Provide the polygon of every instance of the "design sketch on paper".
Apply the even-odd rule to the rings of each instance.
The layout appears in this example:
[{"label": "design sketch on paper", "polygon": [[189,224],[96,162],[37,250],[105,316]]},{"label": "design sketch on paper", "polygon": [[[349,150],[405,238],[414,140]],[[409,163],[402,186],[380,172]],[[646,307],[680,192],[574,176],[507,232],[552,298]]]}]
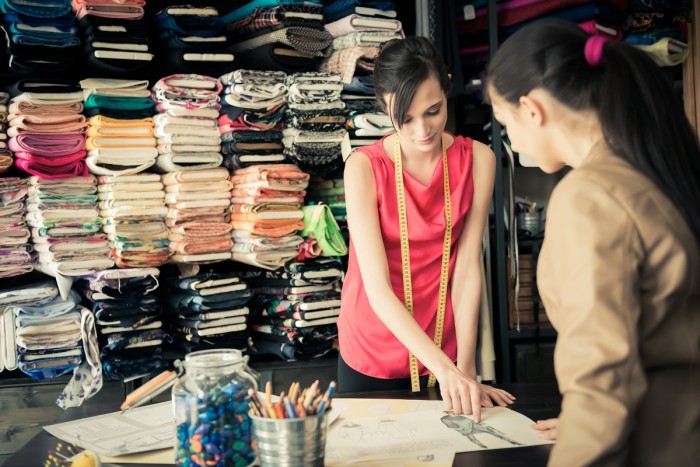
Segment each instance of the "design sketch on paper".
[{"label": "design sketch on paper", "polygon": [[522,446],[524,445],[508,437],[500,431],[482,422],[478,423],[464,416],[446,415],[441,418],[442,423],[446,426],[456,431],[469,439],[473,443],[482,448],[487,450],[487,446],[478,440],[475,435],[478,434],[490,434],[507,442],[517,446]]},{"label": "design sketch on paper", "polygon": [[349,420],[344,422],[338,429],[339,434],[343,439],[357,442],[375,439],[379,436],[383,438],[389,435],[393,440],[411,439],[416,435],[417,431],[414,427],[404,424],[397,420],[390,418],[380,418],[377,422],[376,427],[370,427],[366,425],[362,425]]}]

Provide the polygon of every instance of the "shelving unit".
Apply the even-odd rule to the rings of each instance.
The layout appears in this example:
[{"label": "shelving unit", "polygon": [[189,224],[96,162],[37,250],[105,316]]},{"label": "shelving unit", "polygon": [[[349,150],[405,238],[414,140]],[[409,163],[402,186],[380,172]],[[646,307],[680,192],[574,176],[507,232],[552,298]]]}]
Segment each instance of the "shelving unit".
[{"label": "shelving unit", "polygon": [[[498,347],[497,362],[497,377],[499,382],[509,383],[515,380],[514,374],[515,370],[513,354],[515,344],[525,342],[538,342],[540,338],[545,338],[551,342],[556,336],[556,331],[550,327],[523,327],[519,330],[511,329],[509,325],[509,315],[507,257],[507,230],[503,213],[506,205],[504,190],[504,175],[509,163],[502,144],[501,132],[502,128],[498,121],[491,114],[491,134],[492,148],[497,159],[496,169],[493,204],[494,210],[494,242],[493,253],[494,275],[495,279],[493,288],[496,342]],[[488,0],[488,9],[489,57],[493,57],[498,47],[497,0]]]}]

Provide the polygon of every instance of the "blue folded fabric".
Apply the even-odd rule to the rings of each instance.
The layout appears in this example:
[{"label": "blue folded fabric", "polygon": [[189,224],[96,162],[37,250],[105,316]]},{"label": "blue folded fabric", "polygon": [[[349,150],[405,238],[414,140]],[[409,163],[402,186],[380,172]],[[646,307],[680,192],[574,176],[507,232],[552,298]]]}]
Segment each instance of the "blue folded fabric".
[{"label": "blue folded fabric", "polygon": [[20,23],[36,27],[47,26],[59,28],[72,28],[75,22],[74,17],[71,13],[66,14],[62,16],[39,18],[25,15],[20,13],[13,12],[11,13],[6,13],[3,19],[5,24],[16,23]]},{"label": "blue folded fabric", "polygon": [[332,15],[340,11],[359,6],[387,11],[395,10],[395,5],[393,1],[377,0],[337,0],[323,7],[323,13],[326,17]]},{"label": "blue folded fabric", "polygon": [[73,11],[69,0],[0,0],[0,10],[4,13],[17,13],[32,17],[43,18],[53,18],[60,17]]},{"label": "blue folded fabric", "polygon": [[23,361],[21,357],[18,363],[18,368],[33,379],[40,380],[52,379],[68,373],[74,370],[82,361],[82,357],[63,357],[29,361]]}]

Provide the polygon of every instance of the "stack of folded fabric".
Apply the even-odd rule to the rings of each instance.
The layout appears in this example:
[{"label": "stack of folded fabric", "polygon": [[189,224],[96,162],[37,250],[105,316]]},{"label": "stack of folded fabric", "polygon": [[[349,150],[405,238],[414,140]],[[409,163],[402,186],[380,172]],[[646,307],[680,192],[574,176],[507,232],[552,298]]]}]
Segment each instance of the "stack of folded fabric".
[{"label": "stack of folded fabric", "polygon": [[163,175],[163,182],[166,186],[166,204],[170,207],[166,223],[169,229],[170,248],[174,253],[172,261],[180,263],[211,263],[231,259],[231,248],[233,244],[230,233],[232,228],[228,222],[231,184],[228,171],[224,168],[173,172]]},{"label": "stack of folded fabric", "polygon": [[163,297],[164,320],[173,337],[173,345],[184,353],[212,347],[223,347],[243,349],[247,347],[247,339],[249,335],[247,322],[249,310],[246,305],[252,296],[252,292],[246,283],[237,275],[210,272],[185,278],[173,278],[166,281],[169,287]]},{"label": "stack of folded fabric", "polygon": [[344,180],[341,178],[324,179],[318,178],[313,178],[310,182],[306,199],[307,204],[324,204],[329,206],[335,220],[340,223],[346,223],[347,217],[344,189]]},{"label": "stack of folded fabric", "polygon": [[224,165],[231,170],[242,168],[254,164],[265,164],[286,162],[286,158],[283,153],[282,136],[282,121],[286,108],[285,96],[286,92],[285,73],[278,71],[237,70],[219,77],[225,87],[221,114],[218,121],[223,143],[221,151],[225,154]]},{"label": "stack of folded fabric", "polygon": [[221,153],[221,140],[217,124],[219,114],[222,85],[220,81],[208,76],[193,74],[177,74],[162,78],[153,87],[152,98],[156,103],[159,114],[154,117],[155,127],[155,136],[159,139],[157,148],[159,155],[154,169],[162,173],[189,170],[198,170],[219,167],[223,161]]},{"label": "stack of folded fabric", "polygon": [[9,94],[5,92],[0,92],[0,174],[5,173],[11,166],[13,161],[12,157],[12,153],[8,150],[7,141],[8,104],[9,100]]},{"label": "stack of folded fabric", "polygon": [[157,13],[153,19],[153,27],[155,40],[158,51],[157,56],[158,68],[166,73],[195,73],[217,76],[237,67],[235,56],[226,49],[228,45],[228,39],[224,31],[224,26],[217,9],[211,6],[183,5],[167,7]]},{"label": "stack of folded fabric", "polygon": [[94,76],[122,76],[137,71],[141,71],[153,61],[153,55],[149,50],[150,36],[144,20],[144,10],[145,0],[72,0],[72,4],[84,44],[83,51],[87,72]]},{"label": "stack of folded fabric", "polygon": [[25,220],[25,206],[24,201],[28,192],[28,180],[14,177],[0,178],[0,278],[15,276],[31,272],[33,268],[33,260],[31,254],[31,247],[28,243],[30,236]]},{"label": "stack of folded fabric", "polygon": [[127,80],[90,78],[80,82],[85,98],[85,114],[89,116],[86,145],[88,156],[86,160],[89,171],[94,174],[114,176],[135,174],[147,169],[155,164],[157,155],[156,140],[154,133],[152,115],[154,111],[154,103],[150,96],[148,80]]},{"label": "stack of folded fabric", "polygon": [[688,0],[683,0],[674,2],[662,1],[651,1],[631,0],[627,11],[627,15],[623,23],[624,41],[635,46],[649,55],[658,66],[673,66],[683,63],[690,54],[690,49],[686,35],[687,23],[691,22],[692,2]]},{"label": "stack of folded fabric", "polygon": [[11,97],[9,109],[8,146],[14,152],[16,166],[23,171],[46,178],[60,178],[87,175],[87,167],[85,163],[85,135],[87,124],[85,117],[81,115],[83,95],[77,83],[47,79],[25,79],[15,83],[8,89]]},{"label": "stack of folded fabric", "polygon": [[345,119],[345,105],[340,97],[343,86],[340,75],[335,73],[309,72],[290,75],[287,79],[287,93],[286,97],[288,108],[285,117],[284,142],[286,155],[304,171],[314,175],[325,176],[342,166],[343,154],[349,154],[350,148],[347,132],[344,127]]},{"label": "stack of folded fabric", "polygon": [[[391,38],[395,35],[403,36],[402,22],[398,20],[394,2],[381,0],[336,0],[331,2],[327,2],[323,9],[325,25],[325,29],[335,38],[344,38],[341,42],[353,44],[354,47],[367,48],[365,51],[343,52],[344,59],[349,60],[348,71],[356,66],[362,68],[366,66],[372,68],[371,61],[376,52],[369,50],[384,42],[379,34],[374,37],[353,35],[354,33],[371,32],[385,33],[383,37]],[[335,48],[336,52],[341,50],[340,46]]]},{"label": "stack of folded fabric", "polygon": [[163,330],[160,318],[161,308],[155,291],[158,286],[159,269],[154,268],[137,268],[133,269],[107,270],[88,275],[79,284],[80,289],[95,316],[100,346],[100,353],[105,374],[122,380],[163,371],[169,365],[162,356],[163,343],[171,339]]},{"label": "stack of folded fabric", "polygon": [[390,118],[387,114],[377,109],[378,110],[364,111],[360,110],[350,111],[346,123],[346,128],[348,131],[351,148],[355,148],[372,144],[384,136],[393,132],[394,128]]},{"label": "stack of folded fabric", "polygon": [[12,309],[15,316],[16,338],[19,354],[18,361],[20,370],[36,379],[47,379],[60,376],[71,371],[82,362],[81,323],[80,297],[72,289],[64,301],[59,295],[57,287],[49,283],[42,283],[24,291],[33,290],[37,295],[48,294],[45,298],[41,298],[21,304],[13,304]]},{"label": "stack of folded fabric", "polygon": [[74,66],[80,42],[74,22],[74,16],[71,12],[70,0],[41,1],[36,2],[17,0],[0,0],[0,10],[5,14],[3,18],[8,50],[9,68],[19,74],[46,73],[61,72],[69,70]]},{"label": "stack of folded fabric", "polygon": [[343,274],[341,262],[335,258],[323,258],[289,263],[280,271],[267,272],[255,279],[248,279],[254,291],[254,300],[251,304],[251,326],[254,352],[277,355],[286,360],[298,360],[315,358],[324,355],[332,349],[333,341],[337,336],[337,320],[340,310],[340,291]]},{"label": "stack of folded fabric", "polygon": [[18,364],[18,350],[16,340],[15,313],[13,307],[20,307],[24,305],[33,306],[40,306],[54,300],[58,294],[58,290],[55,284],[47,281],[41,283],[25,285],[20,287],[7,287],[0,290],[0,372],[3,369],[12,370],[16,369]]},{"label": "stack of folded fabric", "polygon": [[[379,53],[381,45],[389,40],[404,37],[400,21],[396,20],[396,13],[394,3],[385,1],[376,2],[381,8],[351,5],[344,9],[337,9],[340,5],[344,5],[360,3],[365,4],[373,2],[339,0],[324,7],[326,27],[334,37],[332,52],[320,65],[319,71],[340,73],[343,83],[350,83],[355,75],[370,75],[374,69],[374,60]],[[377,27],[368,26],[361,28],[351,27],[353,21],[365,21],[371,24],[377,21]],[[391,28],[385,27],[385,23],[391,24]],[[363,13],[355,13],[359,8]],[[370,17],[369,12],[374,13]]]},{"label": "stack of folded fabric", "polygon": [[[101,230],[101,223],[97,208],[97,182],[94,175],[53,180],[32,176],[30,182],[26,219],[27,223],[32,229],[31,240],[38,255],[36,268],[40,271],[55,277],[78,276],[113,267],[114,263],[110,258],[109,243],[105,234]],[[62,295],[66,295],[66,289],[62,288]]]},{"label": "stack of folded fabric", "polygon": [[297,256],[299,248],[303,240],[297,233],[304,228],[303,213],[300,208],[306,192],[310,176],[292,164],[261,164],[235,170],[230,178],[233,185],[232,195],[231,216],[232,234],[234,241],[232,258],[237,261],[263,268],[273,270],[278,268]]},{"label": "stack of folded fabric", "polygon": [[243,68],[263,70],[276,70],[291,73],[316,69],[320,59],[329,55],[332,36],[324,30],[322,8],[320,1],[279,0],[271,1],[262,0],[248,3],[224,16],[223,20],[229,33],[238,40],[230,48],[237,55]]},{"label": "stack of folded fabric", "polygon": [[165,219],[169,211],[165,204],[165,191],[159,175],[147,173],[130,175],[108,176],[99,176],[98,194],[100,213],[104,231],[109,239],[113,258],[117,267],[128,268],[158,267],[168,262],[171,255]]}]

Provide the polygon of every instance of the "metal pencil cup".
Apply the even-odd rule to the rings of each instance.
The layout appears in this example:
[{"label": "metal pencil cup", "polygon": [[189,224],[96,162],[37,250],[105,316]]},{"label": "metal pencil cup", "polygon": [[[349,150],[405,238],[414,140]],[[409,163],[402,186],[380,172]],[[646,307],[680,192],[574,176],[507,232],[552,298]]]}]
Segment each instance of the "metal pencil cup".
[{"label": "metal pencil cup", "polygon": [[529,232],[529,234],[533,236],[537,235],[542,232],[543,228],[543,218],[544,210],[539,210],[532,213],[528,212],[524,213],[517,213],[517,222],[518,230],[523,230]]},{"label": "metal pencil cup", "polygon": [[262,467],[273,466],[292,467],[323,466],[324,462],[328,423],[328,410],[319,415],[310,415],[302,418],[290,419],[277,419],[258,417],[251,414],[253,434],[260,464]]}]

